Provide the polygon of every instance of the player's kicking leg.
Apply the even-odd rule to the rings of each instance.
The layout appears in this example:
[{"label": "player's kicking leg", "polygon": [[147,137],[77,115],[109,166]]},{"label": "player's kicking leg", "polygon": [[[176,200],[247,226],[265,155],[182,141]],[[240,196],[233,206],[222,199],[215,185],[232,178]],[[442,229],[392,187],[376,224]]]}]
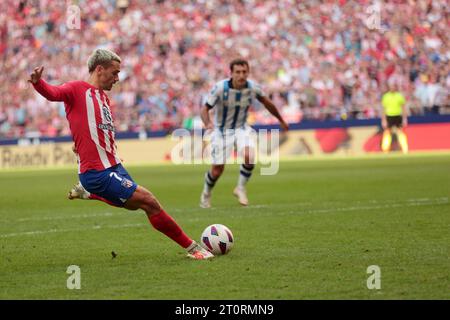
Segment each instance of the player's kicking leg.
[{"label": "player's kicking leg", "polygon": [[203,260],[213,258],[213,254],[203,248],[197,243],[195,241],[188,237],[171,216],[166,213],[161,206],[156,198],[147,190],[138,185],[132,196],[125,203],[124,207],[130,210],[134,210],[141,209],[145,211],[148,217],[150,222],[155,229],[163,233],[181,246],[187,250],[187,257],[198,260]]},{"label": "player's kicking leg", "polygon": [[[125,208],[131,210],[141,209],[145,211],[150,222],[153,227],[177,243],[187,251],[187,256],[194,259],[201,260],[213,258],[213,254],[203,248],[193,240],[187,236],[171,216],[166,213],[157,200],[148,190],[136,184],[126,170],[120,164],[102,171],[92,172],[87,172],[79,175],[80,179],[80,186],[76,186],[76,190],[82,199],[86,199],[86,194],[82,193],[85,191],[90,193],[89,199],[95,199],[103,201],[111,205]],[[83,191],[79,188],[84,185]]]}]

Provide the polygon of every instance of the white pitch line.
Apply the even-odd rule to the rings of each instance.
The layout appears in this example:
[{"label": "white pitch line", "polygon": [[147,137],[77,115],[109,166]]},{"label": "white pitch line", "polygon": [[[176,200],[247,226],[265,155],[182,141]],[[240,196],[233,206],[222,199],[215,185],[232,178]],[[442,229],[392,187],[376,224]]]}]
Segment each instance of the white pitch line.
[{"label": "white pitch line", "polygon": [[[0,220],[1,222],[8,223],[12,223],[32,221],[48,221],[59,220],[82,219],[88,219],[96,217],[108,217],[129,215],[131,213],[125,210],[118,212],[110,212],[87,214],[72,215],[42,216],[21,218],[16,220]],[[407,205],[414,203],[429,203],[444,202],[442,203],[448,202],[448,197],[441,197],[432,199],[428,198],[421,198],[404,200]],[[276,208],[290,206],[290,204],[273,204],[269,205],[263,204],[258,205],[250,205],[246,208],[253,209],[257,209]],[[399,202],[395,200],[371,200],[364,202],[367,204],[383,204],[383,206],[387,203],[396,203],[393,205],[399,205]],[[196,208],[187,208],[183,209],[176,208],[169,211],[171,212],[178,213],[195,212],[202,211],[202,209]],[[298,205],[303,206],[312,205],[312,202],[303,202]],[[315,209],[311,212],[321,212],[329,209]],[[212,208],[207,211],[214,211],[221,208]],[[356,204],[364,204],[364,203],[357,201]],[[340,208],[345,211],[345,208]]]},{"label": "white pitch line", "polygon": [[339,208],[320,209],[316,209],[299,212],[294,211],[290,211],[286,213],[278,213],[278,215],[293,214],[300,213],[304,214],[325,213],[339,212],[356,211],[367,211],[379,209],[387,209],[404,207],[423,206],[432,205],[449,204],[448,200],[444,201],[426,202],[415,202],[404,204],[388,204],[384,205],[366,206],[358,206]]},{"label": "white pitch line", "polygon": [[140,223],[142,224],[131,224],[117,225],[99,226],[95,226],[87,228],[83,228],[61,229],[39,230],[34,231],[15,233],[6,234],[2,234],[1,233],[0,238],[6,238],[19,236],[38,235],[44,234],[57,233],[74,232],[91,230],[108,229],[126,228],[141,227],[146,225],[148,224],[144,224]]},{"label": "white pitch line", "polygon": [[[323,209],[317,209],[297,211],[290,211],[283,213],[276,213],[277,216],[283,215],[296,214],[333,213],[331,212],[362,211],[367,211],[379,209],[384,209],[404,207],[421,206],[433,205],[448,204],[450,200],[446,197],[431,199],[418,199],[421,201],[416,201],[413,199],[409,199],[407,203],[403,203],[368,206],[357,206]],[[6,238],[20,236],[37,235],[55,233],[73,232],[103,229],[118,229],[123,228],[140,227],[148,224],[139,224],[110,225],[106,226],[95,226],[86,228],[66,229],[60,229],[40,230],[6,234],[0,234],[0,238]],[[230,215],[231,218],[253,217],[255,215],[241,214],[239,215]],[[193,218],[189,218],[186,220],[191,222],[201,220],[197,217]],[[257,217],[265,216],[265,214],[257,213]],[[270,215],[274,215],[271,212]]]},{"label": "white pitch line", "polygon": [[23,218],[16,220],[17,222],[34,221],[39,221],[56,220],[77,219],[89,218],[94,217],[108,217],[118,215],[124,215],[129,213],[127,212],[119,212],[115,213],[109,212],[104,212],[106,213],[83,214],[78,215],[62,216],[53,216],[39,217],[35,217]]}]

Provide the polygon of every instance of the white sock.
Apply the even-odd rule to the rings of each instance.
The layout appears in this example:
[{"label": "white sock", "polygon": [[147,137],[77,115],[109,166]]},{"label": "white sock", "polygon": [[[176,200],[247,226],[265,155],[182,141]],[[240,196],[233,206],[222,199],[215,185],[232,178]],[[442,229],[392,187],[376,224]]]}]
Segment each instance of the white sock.
[{"label": "white sock", "polygon": [[241,164],[240,168],[240,172],[238,180],[238,187],[242,188],[245,187],[246,184],[250,178],[252,174],[252,170],[254,169],[254,165],[249,165]]},{"label": "white sock", "polygon": [[214,179],[212,176],[209,171],[205,174],[205,179],[203,192],[208,194],[211,193],[212,190],[217,180],[217,178]]},{"label": "white sock", "polygon": [[193,249],[197,246],[197,243],[194,239],[191,244],[192,245],[189,245],[186,249],[187,251],[191,251]]}]

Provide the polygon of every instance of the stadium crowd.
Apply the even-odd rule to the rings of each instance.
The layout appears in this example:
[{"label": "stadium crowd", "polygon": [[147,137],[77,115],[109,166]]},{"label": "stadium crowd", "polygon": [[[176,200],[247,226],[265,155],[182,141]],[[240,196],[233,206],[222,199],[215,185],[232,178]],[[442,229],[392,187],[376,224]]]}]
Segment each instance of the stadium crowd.
[{"label": "stadium crowd", "polygon": [[[44,65],[43,78],[53,84],[60,84],[67,81],[87,79],[87,58],[96,47],[113,49],[123,60],[119,84],[110,92],[117,131],[169,130],[176,127],[191,128],[200,125],[198,114],[206,95],[216,81],[227,77],[229,60],[238,56],[250,60],[252,78],[262,84],[288,122],[294,123],[306,119],[374,118],[380,116],[380,99],[388,81],[394,81],[406,97],[412,114],[449,113],[450,64],[449,35],[449,11],[447,0],[389,1],[362,0],[356,1],[281,0],[277,1],[242,0],[179,0],[175,1],[153,0],[101,0],[97,1],[5,0],[0,4],[0,57],[1,61],[0,84],[0,138],[69,135],[63,104],[48,102],[35,92],[26,81],[33,67]],[[250,114],[250,123],[268,123],[274,119],[258,104]],[[77,26],[77,7],[81,23]]]}]

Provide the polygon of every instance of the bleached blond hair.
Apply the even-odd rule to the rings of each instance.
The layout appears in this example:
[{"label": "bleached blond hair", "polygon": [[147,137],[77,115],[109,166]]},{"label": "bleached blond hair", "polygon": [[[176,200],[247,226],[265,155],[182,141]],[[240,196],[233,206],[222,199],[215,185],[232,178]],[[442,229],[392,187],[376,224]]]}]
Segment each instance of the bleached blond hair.
[{"label": "bleached blond hair", "polygon": [[112,61],[116,61],[120,63],[121,62],[121,58],[115,53],[109,50],[105,49],[96,49],[91,55],[88,60],[87,65],[88,63],[88,67],[89,73],[92,73],[98,65],[102,65],[102,66],[106,67],[110,65]]}]

